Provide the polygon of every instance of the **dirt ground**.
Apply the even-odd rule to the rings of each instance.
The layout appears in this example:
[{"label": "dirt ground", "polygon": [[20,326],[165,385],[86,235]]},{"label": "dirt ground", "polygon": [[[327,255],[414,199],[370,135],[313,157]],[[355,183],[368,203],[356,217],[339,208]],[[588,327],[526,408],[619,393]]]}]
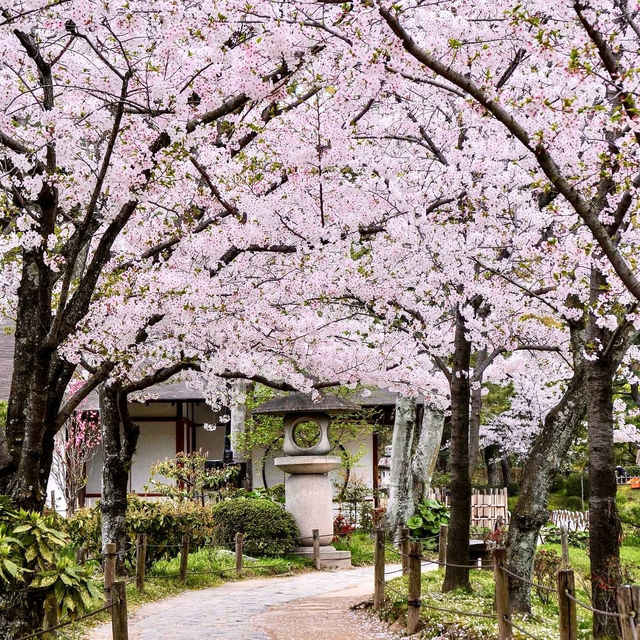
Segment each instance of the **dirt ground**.
[{"label": "dirt ground", "polygon": [[264,612],[253,618],[252,622],[256,628],[264,632],[272,640],[394,640],[401,637],[390,632],[385,624],[371,617],[359,610],[351,611],[350,606],[371,598],[371,589],[360,585],[318,596],[296,600],[271,607]]}]

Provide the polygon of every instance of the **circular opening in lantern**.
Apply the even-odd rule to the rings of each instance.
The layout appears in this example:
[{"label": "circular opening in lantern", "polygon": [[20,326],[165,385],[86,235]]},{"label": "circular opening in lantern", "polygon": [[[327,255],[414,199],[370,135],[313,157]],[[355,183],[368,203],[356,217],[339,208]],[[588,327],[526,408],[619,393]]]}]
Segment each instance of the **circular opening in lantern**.
[{"label": "circular opening in lantern", "polygon": [[306,420],[294,425],[291,436],[294,443],[299,447],[305,449],[313,447],[319,443],[321,437],[321,433],[319,424],[312,420]]}]

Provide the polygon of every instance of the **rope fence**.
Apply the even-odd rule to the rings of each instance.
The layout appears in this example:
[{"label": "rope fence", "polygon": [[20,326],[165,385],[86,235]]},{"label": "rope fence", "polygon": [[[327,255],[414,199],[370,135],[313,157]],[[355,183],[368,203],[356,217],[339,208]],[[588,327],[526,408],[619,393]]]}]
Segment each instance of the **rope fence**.
[{"label": "rope fence", "polygon": [[100,607],[75,618],[49,625],[26,635],[19,637],[18,640],[32,640],[43,636],[78,623],[107,611],[111,610],[113,640],[127,640],[128,636],[126,629],[127,612],[126,589],[123,581],[114,582],[111,588],[111,601]]},{"label": "rope fence", "polygon": [[[623,640],[639,640],[638,631],[640,624],[640,586],[625,586],[616,588],[617,611],[605,611],[580,601],[575,594],[575,579],[573,570],[564,568],[556,572],[556,587],[551,587],[518,574],[506,566],[506,550],[502,548],[493,548],[493,565],[463,564],[448,562],[446,556],[447,527],[443,525],[440,532],[438,560],[424,558],[420,541],[410,539],[407,528],[403,528],[397,541],[399,548],[392,547],[385,543],[385,533],[381,530],[375,531],[375,557],[374,610],[381,608],[385,601],[385,591],[407,603],[407,636],[417,631],[421,608],[471,618],[480,618],[497,620],[499,640],[512,640],[514,630],[529,638],[540,640],[535,634],[519,625],[512,619],[509,592],[509,580],[520,581],[538,590],[555,594],[558,602],[558,639],[563,640],[577,640],[577,607],[581,607],[595,615],[614,617],[619,620]],[[428,566],[450,567],[468,569],[492,569],[494,573],[495,591],[495,614],[450,609],[421,599],[421,570]],[[408,588],[405,594],[386,582],[386,577],[401,573],[408,576]],[[402,568],[385,570],[386,553],[402,559]],[[568,568],[568,561],[563,565]]]},{"label": "rope fence", "polygon": [[[541,584],[519,574],[506,567],[506,551],[501,548],[493,549],[493,563],[479,565],[448,562],[446,557],[448,528],[443,524],[438,535],[412,540],[408,527],[401,528],[396,548],[386,543],[384,530],[378,529],[374,532],[374,609],[378,611],[385,603],[385,593],[392,594],[407,604],[407,635],[417,632],[422,608],[464,617],[497,620],[499,640],[512,639],[514,629],[527,637],[539,640],[536,636],[513,621],[509,596],[509,580],[517,580],[543,591],[556,594],[558,602],[560,640],[577,640],[577,606],[597,615],[615,617],[620,623],[623,640],[639,640],[637,629],[640,624],[640,586],[619,587],[616,591],[617,611],[603,611],[581,601],[576,597],[574,574],[571,569],[562,569],[556,573],[557,589]],[[148,544],[146,534],[139,534],[129,548],[135,550],[135,574],[127,582],[135,582],[138,591],[143,592],[146,579],[178,579],[185,585],[189,576],[217,575],[234,572],[239,576],[248,571],[275,567],[244,555],[245,544],[278,542],[273,538],[245,539],[244,533],[237,533],[233,541],[200,544],[197,549],[233,547],[234,566],[218,567],[209,571],[187,571],[191,540],[189,535],[184,535],[180,544]],[[493,570],[495,586],[495,614],[456,610],[421,600],[421,574],[423,569],[430,566]],[[102,557],[104,572],[105,605],[76,618],[59,623],[55,620],[47,619],[47,627],[18,639],[31,640],[110,610],[112,619],[112,640],[128,640],[127,620],[126,585],[124,580],[116,581],[116,564],[118,555],[115,543],[107,543]],[[149,548],[179,549],[179,574],[146,574],[146,553]],[[321,569],[320,540],[334,534],[320,534],[319,530],[313,530],[311,539],[315,569]],[[438,560],[424,557],[422,543],[438,538]],[[387,583],[386,578],[400,574],[408,577],[406,594]],[[401,559],[401,567],[387,570],[385,565],[387,553]],[[77,550],[81,559],[88,562],[86,551]],[[275,555],[290,556],[295,554],[278,551]],[[292,564],[286,564],[285,569],[290,571]]]}]

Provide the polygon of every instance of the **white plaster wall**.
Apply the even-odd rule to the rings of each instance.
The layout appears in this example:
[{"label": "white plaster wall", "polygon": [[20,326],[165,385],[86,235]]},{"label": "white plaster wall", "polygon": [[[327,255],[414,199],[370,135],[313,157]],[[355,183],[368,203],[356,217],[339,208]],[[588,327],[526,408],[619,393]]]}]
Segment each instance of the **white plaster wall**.
[{"label": "white plaster wall", "polygon": [[[373,434],[368,434],[360,437],[359,439],[342,443],[346,450],[353,455],[362,453],[358,460],[352,466],[350,472],[350,480],[358,479],[365,482],[371,488],[373,488],[373,462],[374,458],[373,453]],[[338,481],[343,483],[343,476],[344,472],[339,469],[329,474],[332,482]]]},{"label": "white plaster wall", "polygon": [[[284,483],[286,474],[274,466],[273,462],[273,458],[283,455],[281,450],[270,453],[269,457],[266,461],[265,466],[268,486],[272,488],[275,484]],[[253,487],[257,488],[264,486],[262,476],[262,458],[264,454],[264,449],[257,449],[252,452]]]},{"label": "white plaster wall", "polygon": [[[132,467],[130,475],[130,491],[141,493],[146,493],[145,485],[149,483],[151,475],[150,470],[152,465],[158,461],[175,456],[176,448],[176,427],[174,422],[141,422],[140,427],[140,433],[137,448],[132,461]],[[154,492],[151,486],[147,492]]]}]

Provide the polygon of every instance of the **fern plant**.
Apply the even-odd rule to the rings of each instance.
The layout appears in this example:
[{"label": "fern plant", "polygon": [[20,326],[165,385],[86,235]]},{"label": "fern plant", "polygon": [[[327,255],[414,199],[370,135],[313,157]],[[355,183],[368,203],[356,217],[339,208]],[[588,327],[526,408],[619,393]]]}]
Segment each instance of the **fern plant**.
[{"label": "fern plant", "polygon": [[76,565],[65,534],[54,526],[55,520],[53,516],[30,511],[14,510],[5,496],[0,498],[0,588],[25,588],[42,596],[43,601],[48,599],[57,603],[59,616],[72,618],[83,613],[96,604],[102,593],[87,569]]}]

